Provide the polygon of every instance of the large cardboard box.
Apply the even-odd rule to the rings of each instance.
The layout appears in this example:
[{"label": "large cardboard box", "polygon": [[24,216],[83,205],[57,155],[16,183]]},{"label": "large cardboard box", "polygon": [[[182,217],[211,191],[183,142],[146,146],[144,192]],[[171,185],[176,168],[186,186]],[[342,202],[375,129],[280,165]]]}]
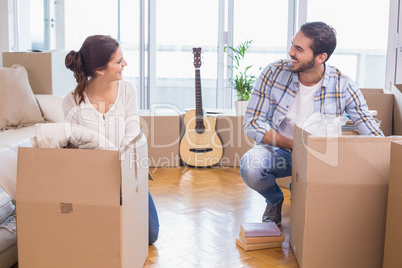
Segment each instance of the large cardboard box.
[{"label": "large cardboard box", "polygon": [[300,267],[343,267],[359,268],[382,267],[383,257],[389,176],[391,137],[346,136],[329,138],[325,137],[313,137],[307,132],[295,126],[295,134],[293,156],[290,243]]},{"label": "large cardboard box", "polygon": [[402,159],[402,141],[397,142],[392,142],[391,147],[390,174],[389,183],[388,200],[387,215],[386,228],[384,252],[384,262],[383,267],[386,268],[402,267],[402,256],[401,252],[402,246],[402,195],[402,167],[401,163]]},{"label": "large cardboard box", "polygon": [[176,167],[180,166],[180,162],[179,147],[181,131],[181,116],[180,112],[172,109],[160,110],[140,110],[140,119],[142,128],[147,138],[148,142],[149,166],[152,167]]},{"label": "large cardboard box", "polygon": [[217,121],[216,130],[218,134],[221,139],[223,148],[223,155],[218,165],[224,167],[235,167],[239,166],[240,159],[248,150],[254,146],[254,143],[253,139],[246,135],[243,130],[243,116],[223,115],[217,115]]},{"label": "large cardboard box", "polygon": [[17,217],[19,268],[72,267],[121,267],[130,268],[143,266],[148,254],[148,169],[145,163],[147,146],[142,146],[137,149],[131,148],[121,155],[118,151],[111,151],[76,149],[19,148],[17,176]]},{"label": "large cardboard box", "polygon": [[394,102],[394,94],[386,92],[382,89],[361,89],[362,93],[370,110],[377,110],[377,117],[381,122],[380,127],[386,137],[392,135],[393,110]]},{"label": "large cardboard box", "polygon": [[50,94],[63,96],[74,89],[77,84],[72,71],[68,70],[65,65],[65,58],[68,52],[69,51],[53,51],[49,52],[3,52],[3,67],[10,67],[14,64],[18,64],[23,66],[27,69],[29,82],[35,94]]}]

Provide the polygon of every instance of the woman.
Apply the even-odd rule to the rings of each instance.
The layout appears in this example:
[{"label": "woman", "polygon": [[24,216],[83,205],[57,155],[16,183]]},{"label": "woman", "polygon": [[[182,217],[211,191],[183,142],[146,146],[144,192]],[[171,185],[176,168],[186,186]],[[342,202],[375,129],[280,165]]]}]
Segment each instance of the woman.
[{"label": "woman", "polygon": [[[66,122],[82,125],[92,128],[105,136],[118,148],[122,149],[140,133],[140,127],[139,118],[137,110],[137,97],[136,88],[130,83],[122,80],[122,72],[127,63],[124,59],[121,48],[118,41],[109,36],[99,35],[95,35],[87,37],[78,52],[74,51],[70,51],[65,60],[65,66],[73,72],[77,82],[77,87],[64,98],[63,103],[63,110],[66,117]],[[159,225],[157,212],[152,198],[149,192],[149,244],[153,244],[157,240],[159,231]]]}]

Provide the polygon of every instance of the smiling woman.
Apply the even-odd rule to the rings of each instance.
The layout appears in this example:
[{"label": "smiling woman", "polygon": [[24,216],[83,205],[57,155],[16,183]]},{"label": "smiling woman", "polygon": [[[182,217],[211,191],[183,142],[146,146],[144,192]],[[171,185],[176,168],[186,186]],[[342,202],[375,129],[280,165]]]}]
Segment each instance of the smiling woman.
[{"label": "smiling woman", "polygon": [[[122,51],[118,41],[110,36],[100,35],[94,35],[86,38],[79,51],[72,50],[66,57],[65,63],[67,68],[73,71],[78,84],[76,88],[65,97],[62,104],[66,123],[76,124],[88,127],[98,132],[105,137],[117,148],[123,149],[127,146],[141,133],[141,129],[137,106],[137,95],[136,88],[130,83],[122,79],[122,72],[127,63],[124,59]],[[152,244],[157,240],[159,231],[159,224],[157,212],[150,193],[149,194],[149,243]]]}]

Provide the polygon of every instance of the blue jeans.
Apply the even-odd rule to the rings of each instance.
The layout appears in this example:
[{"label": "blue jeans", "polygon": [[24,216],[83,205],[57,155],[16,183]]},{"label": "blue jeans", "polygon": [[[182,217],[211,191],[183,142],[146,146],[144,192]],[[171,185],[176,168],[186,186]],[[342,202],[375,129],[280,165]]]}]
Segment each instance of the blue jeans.
[{"label": "blue jeans", "polygon": [[149,198],[149,245],[153,244],[158,238],[159,230],[159,223],[157,211],[151,195],[149,191],[148,200]]},{"label": "blue jeans", "polygon": [[283,195],[282,191],[276,182],[276,178],[290,176],[292,172],[292,160],[290,151],[283,149],[274,150],[270,145],[264,144],[262,145],[256,145],[244,154],[240,162],[240,174],[247,185],[259,193],[265,198],[267,203],[274,206],[281,202],[283,199]]}]

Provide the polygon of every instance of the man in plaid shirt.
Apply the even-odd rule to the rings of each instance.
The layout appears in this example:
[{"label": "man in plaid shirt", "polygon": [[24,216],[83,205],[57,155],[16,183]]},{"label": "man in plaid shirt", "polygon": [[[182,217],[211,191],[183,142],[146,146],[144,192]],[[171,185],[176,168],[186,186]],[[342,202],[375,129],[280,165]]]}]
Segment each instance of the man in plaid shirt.
[{"label": "man in plaid shirt", "polygon": [[302,25],[294,37],[289,53],[290,60],[280,60],[268,65],[262,72],[256,83],[245,114],[243,127],[246,134],[254,139],[257,145],[248,151],[242,158],[240,164],[240,174],[247,185],[261,194],[266,200],[267,205],[262,220],[268,222],[275,222],[278,226],[281,221],[281,211],[283,200],[283,194],[275,179],[291,175],[292,165],[291,152],[293,148],[293,139],[294,125],[303,123],[312,113],[319,113],[329,115],[340,116],[346,111],[361,135],[384,136],[375,121],[370,115],[368,108],[361,92],[355,83],[336,68],[325,63],[336,48],[336,33],[333,28],[322,22],[310,22]]}]

